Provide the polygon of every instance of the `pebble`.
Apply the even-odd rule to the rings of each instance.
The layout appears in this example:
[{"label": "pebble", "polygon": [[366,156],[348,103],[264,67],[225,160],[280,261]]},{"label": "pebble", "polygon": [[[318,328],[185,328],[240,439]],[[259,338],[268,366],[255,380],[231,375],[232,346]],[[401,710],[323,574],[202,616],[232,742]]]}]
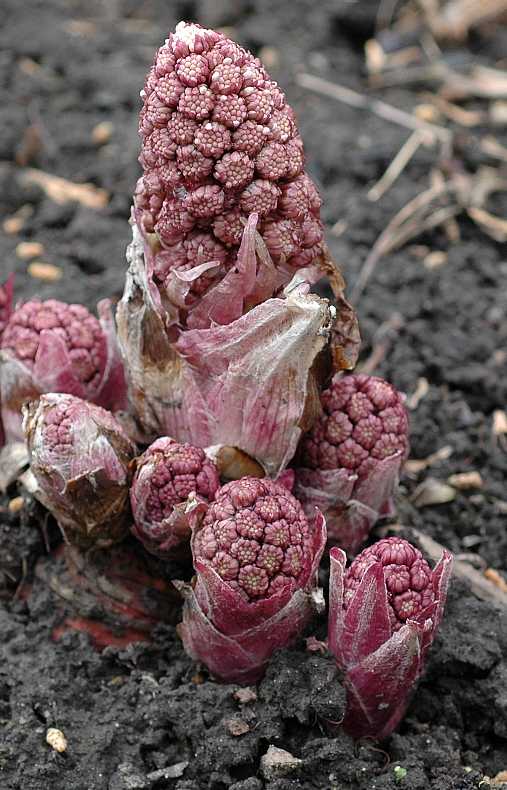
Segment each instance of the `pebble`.
[{"label": "pebble", "polygon": [[60,280],[63,274],[62,269],[53,264],[40,261],[34,261],[28,265],[28,272],[31,277],[48,282],[52,282]]}]

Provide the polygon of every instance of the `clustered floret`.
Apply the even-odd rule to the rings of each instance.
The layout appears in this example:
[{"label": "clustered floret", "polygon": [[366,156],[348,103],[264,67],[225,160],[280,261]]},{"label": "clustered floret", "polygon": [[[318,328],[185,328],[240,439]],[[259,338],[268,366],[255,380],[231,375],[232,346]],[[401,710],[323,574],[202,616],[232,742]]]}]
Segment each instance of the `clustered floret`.
[{"label": "clustered floret", "polygon": [[160,522],[171,515],[175,505],[182,503],[193,493],[203,497],[207,502],[211,500],[219,486],[218,472],[214,463],[206,457],[205,451],[188,443],[182,444],[163,438],[156,441],[143,455],[139,461],[132,485],[132,490],[134,497],[139,483],[148,484],[143,490],[144,509],[145,517],[156,523]]},{"label": "clustered floret", "polygon": [[[144,231],[155,232],[166,252],[164,270],[155,272],[161,286],[170,271],[179,271],[196,263],[189,254],[183,262],[181,245],[191,231],[198,231],[203,238],[203,248],[221,249],[216,259],[221,264],[203,288],[197,280],[190,288],[194,296],[221,278],[234,263],[245,220],[250,213],[257,212],[262,220],[259,229],[276,264],[287,264],[293,269],[308,265],[322,252],[323,232],[319,214],[321,201],[313,182],[304,172],[303,146],[292,111],[277,84],[269,76],[259,60],[221,34],[187,23],[180,23],[158,51],[142,93],[144,104],[140,118],[142,149],[140,161],[145,171],[136,191],[136,205],[141,214]],[[285,278],[290,279],[290,268]]]},{"label": "clustered floret", "polygon": [[211,564],[220,577],[247,600],[258,599],[269,596],[295,582],[299,588],[305,583],[308,572],[308,559],[313,553],[309,524],[301,505],[291,493],[281,485],[268,479],[244,478],[222,487],[207,512],[201,529],[196,536],[193,549],[194,557],[206,559]]},{"label": "clustered floret", "polygon": [[367,476],[375,462],[399,453],[405,454],[408,448],[408,422],[405,408],[399,394],[392,385],[380,378],[362,375],[351,375],[341,378],[336,378],[320,398],[324,413],[313,428],[302,441],[301,450],[303,464],[311,469],[329,470],[343,468],[363,478]]},{"label": "clustered floret", "polygon": [[346,573],[344,585],[344,606],[346,610],[366,570],[373,562],[381,561],[386,585],[390,620],[393,632],[398,631],[407,620],[415,619],[427,607],[435,601],[435,593],[432,586],[432,570],[419,550],[403,539],[390,537],[381,540],[364,550],[355,559]]},{"label": "clustered floret", "polygon": [[7,324],[2,339],[1,347],[23,363],[30,369],[34,367],[39,346],[41,332],[49,330],[63,340],[75,375],[84,386],[88,397],[93,398],[102,381],[107,358],[107,341],[99,321],[84,306],[77,304],[68,304],[55,300],[39,301],[33,300],[27,302],[16,309]]}]

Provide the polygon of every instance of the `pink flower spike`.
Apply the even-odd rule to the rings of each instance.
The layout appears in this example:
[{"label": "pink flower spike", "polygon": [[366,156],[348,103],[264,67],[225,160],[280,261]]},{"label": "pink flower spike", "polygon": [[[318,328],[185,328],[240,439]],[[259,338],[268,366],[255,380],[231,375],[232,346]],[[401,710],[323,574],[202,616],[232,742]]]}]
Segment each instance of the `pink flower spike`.
[{"label": "pink flower spike", "polygon": [[200,513],[205,511],[207,505],[213,498],[220,485],[218,471],[214,462],[207,458],[203,450],[188,444],[179,444],[166,436],[155,441],[135,462],[135,472],[130,491],[130,498],[134,521],[132,531],[141,541],[147,550],[159,557],[171,557],[179,547],[189,544],[192,520]]},{"label": "pink flower spike", "polygon": [[[263,235],[263,225],[279,221],[282,208],[290,213],[291,243],[283,245],[290,253],[282,263],[276,259],[276,276],[271,278],[269,289],[265,279],[262,290],[268,299],[289,283],[296,269],[320,261],[324,251],[324,233],[319,214],[320,200],[312,181],[304,172],[304,154],[293,113],[278,87],[251,53],[241,48],[221,33],[206,30],[196,23],[180,23],[157,53],[145,87],[139,127],[141,142],[140,160],[144,173],[135,192],[135,217],[145,244],[155,259],[154,271],[160,271],[159,257],[173,254],[171,269],[177,268],[178,244],[185,241],[197,223],[201,230],[229,247],[230,254],[211,282],[202,281],[203,287],[188,293],[184,302],[160,279],[155,280],[165,302],[170,301],[169,311],[178,325],[207,328],[215,320],[208,300],[201,308],[200,302],[214,289],[213,302],[227,302],[238,270],[241,266],[239,245],[243,226],[254,212],[263,220],[256,231]],[[223,279],[229,279],[223,289],[219,288]],[[234,298],[235,307],[241,300],[241,296]],[[242,310],[251,306],[243,301]]]},{"label": "pink flower spike", "polygon": [[295,491],[307,510],[317,505],[326,514],[330,542],[354,553],[359,549],[377,520],[393,513],[393,495],[396,489],[401,467],[408,453],[408,419],[402,396],[387,382],[379,378],[362,375],[337,376],[321,396],[322,416],[301,441]]},{"label": "pink flower spike", "polygon": [[285,487],[267,478],[243,478],[223,486],[219,491],[200,525],[193,529],[192,550],[197,574],[195,587],[179,584],[185,598],[183,620],[179,632],[188,653],[205,664],[213,675],[227,682],[252,683],[261,677],[272,653],[292,642],[307,624],[314,610],[322,605],[320,592],[317,588],[317,571],[326,539],[325,522],[319,512],[310,523],[306,517],[300,504]]},{"label": "pink flower spike", "polygon": [[345,674],[344,680],[347,691],[347,708],[343,726],[354,738],[369,736],[380,739],[387,737],[401,720],[407,707],[414,684],[423,671],[426,655],[433,641],[443,613],[452,566],[452,556],[446,549],[436,567],[432,570],[419,551],[404,539],[393,537],[381,540],[358,555],[346,571],[346,556],[342,549],[332,548],[330,552],[330,567],[328,643],[337,665]]}]

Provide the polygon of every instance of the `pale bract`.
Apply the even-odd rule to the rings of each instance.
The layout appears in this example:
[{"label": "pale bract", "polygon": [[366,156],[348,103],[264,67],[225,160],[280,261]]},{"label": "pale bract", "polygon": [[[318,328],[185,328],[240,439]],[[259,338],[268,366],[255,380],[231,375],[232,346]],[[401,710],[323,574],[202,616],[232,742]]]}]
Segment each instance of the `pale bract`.
[{"label": "pale bract", "polygon": [[135,445],[128,439],[119,423],[111,413],[72,395],[58,393],[42,395],[39,400],[23,406],[23,425],[30,455],[30,468],[37,484],[34,495],[52,514],[58,523],[67,541],[83,548],[108,546],[122,539],[126,534],[130,525],[129,489],[130,463],[136,453]]}]

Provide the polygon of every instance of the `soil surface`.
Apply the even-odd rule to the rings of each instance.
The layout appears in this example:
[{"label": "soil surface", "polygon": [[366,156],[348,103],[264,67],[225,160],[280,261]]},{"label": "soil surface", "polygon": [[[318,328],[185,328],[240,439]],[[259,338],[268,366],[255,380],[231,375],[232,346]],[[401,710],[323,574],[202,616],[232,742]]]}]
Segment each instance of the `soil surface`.
[{"label": "soil surface", "polygon": [[[343,692],[330,657],[306,651],[304,642],[274,657],[264,680],[249,695],[237,695],[238,687],[215,683],[185,655],[173,626],[161,626],[152,644],[95,651],[85,634],[70,633],[54,644],[49,633],[62,618],[60,601],[36,578],[29,595],[12,596],[21,570],[30,584],[35,561],[47,552],[42,510],[27,498],[20,512],[0,511],[4,603],[0,607],[0,786],[6,790],[244,790],[310,788],[345,790],[467,790],[488,786],[483,779],[507,770],[507,607],[477,597],[468,583],[453,579],[446,616],[404,723],[386,743],[354,742],[337,727],[325,728],[343,715]],[[294,75],[304,70],[366,93],[363,44],[373,34],[378,3],[295,0],[172,0],[85,0],[2,0],[0,11],[0,212],[9,222],[0,236],[0,273],[16,272],[16,298],[35,296],[82,302],[91,308],[103,297],[122,294],[131,195],[139,172],[137,126],[140,87],[156,47],[181,17],[228,28],[232,37],[262,56],[297,112],[310,171],[321,188],[330,247],[352,287],[371,246],[396,212],[427,186],[436,151],[423,147],[381,201],[371,203],[366,195],[407,138],[408,129],[298,87]],[[458,218],[459,238],[451,242],[440,228],[380,260],[358,306],[363,338],[362,361],[377,353],[375,372],[387,377],[411,397],[412,461],[449,447],[434,464],[403,477],[398,520],[425,533],[482,569],[507,572],[506,436],[493,430],[507,401],[507,321],[507,263],[504,249],[466,218]],[[76,183],[89,182],[109,193],[108,205],[95,209],[74,201],[59,205],[25,176],[33,167]],[[445,483],[451,474],[480,471],[482,487],[456,491],[453,501],[421,507],[413,492],[428,476]],[[450,50],[450,58],[492,65],[506,52],[507,33],[495,27]],[[474,173],[480,165],[498,165],[473,143],[481,128],[460,132],[460,150],[453,153],[455,166]],[[21,241],[40,242],[45,248],[36,260],[57,266],[58,281],[35,278],[15,250]],[[409,112],[424,100],[425,83],[377,90],[377,97]],[[272,776],[261,771],[261,758],[272,744],[301,760],[287,775]],[[58,754],[45,741],[49,727],[61,729],[69,745]],[[443,251],[439,267],[427,266],[428,252]],[[325,618],[315,621],[310,632],[325,638]],[[506,215],[506,207],[496,195],[493,213]],[[49,523],[49,542],[56,538]]]}]

